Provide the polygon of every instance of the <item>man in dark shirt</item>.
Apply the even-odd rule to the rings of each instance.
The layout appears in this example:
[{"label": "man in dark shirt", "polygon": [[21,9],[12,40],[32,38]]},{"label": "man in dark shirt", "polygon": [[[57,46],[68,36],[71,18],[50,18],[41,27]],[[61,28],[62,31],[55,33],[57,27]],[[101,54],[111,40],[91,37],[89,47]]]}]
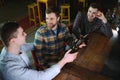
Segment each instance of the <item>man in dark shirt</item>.
[{"label": "man in dark shirt", "polygon": [[73,26],[73,33],[76,37],[80,38],[78,37],[83,36],[87,34],[95,31],[103,33],[103,34],[109,38],[112,37],[113,33],[112,35],[112,29],[110,25],[107,21],[107,20],[104,15],[100,10],[100,8],[98,4],[94,3],[91,3],[93,4],[89,4],[91,5],[89,6],[87,14],[85,13],[78,12],[78,13],[75,19]]}]

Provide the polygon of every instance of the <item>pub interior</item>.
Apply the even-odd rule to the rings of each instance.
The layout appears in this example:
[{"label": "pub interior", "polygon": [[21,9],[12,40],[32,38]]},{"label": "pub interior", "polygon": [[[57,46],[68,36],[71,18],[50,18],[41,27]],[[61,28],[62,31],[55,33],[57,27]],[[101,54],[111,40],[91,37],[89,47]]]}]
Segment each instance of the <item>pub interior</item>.
[{"label": "pub interior", "polygon": [[[63,22],[69,26],[71,26],[73,23],[76,15],[78,11],[87,11],[89,4],[94,2],[99,3],[102,7],[103,12],[111,25],[111,26],[113,30],[113,37],[110,39],[108,39],[104,36],[98,33],[93,33],[87,46],[87,47],[80,49],[76,60],[72,63],[66,65],[62,70],[60,74],[56,76],[53,80],[120,80],[119,75],[120,77],[120,29],[120,0],[4,0],[0,0],[0,24],[1,24],[7,20],[15,20],[19,21],[22,18],[28,16],[26,17],[30,17],[28,13],[28,5],[35,3],[37,4],[37,8],[35,8],[36,12],[38,13],[37,16],[38,18],[36,22],[35,21],[31,21],[30,25],[32,25],[33,30],[32,32],[36,31],[36,28],[39,28],[39,26],[44,24],[44,22],[45,16],[43,12],[44,12],[45,8],[50,6],[50,5],[54,5],[58,7],[61,11],[61,7],[59,7],[63,4],[69,4],[70,8],[70,12],[66,12],[66,14],[69,13],[71,18]],[[3,47],[1,43],[0,45],[0,49]],[[44,4],[44,1],[49,1],[46,3]],[[41,4],[39,1],[43,1]],[[44,21],[43,22],[43,23],[40,22]],[[1,80],[3,79],[0,78],[0,79]],[[48,6],[46,5],[47,4],[48,4]],[[1,77],[1,73],[0,76]]]}]

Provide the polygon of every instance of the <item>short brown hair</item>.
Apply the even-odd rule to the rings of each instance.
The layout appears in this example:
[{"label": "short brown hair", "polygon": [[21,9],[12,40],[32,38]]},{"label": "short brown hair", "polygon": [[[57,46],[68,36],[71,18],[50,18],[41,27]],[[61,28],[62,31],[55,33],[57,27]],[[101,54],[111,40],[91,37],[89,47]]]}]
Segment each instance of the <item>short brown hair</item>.
[{"label": "short brown hair", "polygon": [[20,26],[19,25],[17,22],[7,22],[2,26],[0,36],[1,34],[1,39],[4,45],[7,46],[9,45],[9,40],[14,37],[18,37],[14,35],[16,34],[15,33]]},{"label": "short brown hair", "polygon": [[45,12],[46,14],[55,13],[58,18],[59,16],[59,11],[58,7],[53,6],[49,6],[46,10]]},{"label": "short brown hair", "polygon": [[95,3],[91,3],[89,7],[96,8],[101,11],[101,6],[99,4]]}]

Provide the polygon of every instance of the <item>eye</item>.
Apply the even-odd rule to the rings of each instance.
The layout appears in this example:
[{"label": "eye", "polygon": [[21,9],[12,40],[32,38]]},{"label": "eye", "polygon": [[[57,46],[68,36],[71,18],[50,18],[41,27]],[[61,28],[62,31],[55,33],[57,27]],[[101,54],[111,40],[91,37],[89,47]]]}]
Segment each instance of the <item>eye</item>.
[{"label": "eye", "polygon": [[90,9],[88,12],[91,13]]},{"label": "eye", "polygon": [[49,19],[52,20],[54,20],[54,18]]}]

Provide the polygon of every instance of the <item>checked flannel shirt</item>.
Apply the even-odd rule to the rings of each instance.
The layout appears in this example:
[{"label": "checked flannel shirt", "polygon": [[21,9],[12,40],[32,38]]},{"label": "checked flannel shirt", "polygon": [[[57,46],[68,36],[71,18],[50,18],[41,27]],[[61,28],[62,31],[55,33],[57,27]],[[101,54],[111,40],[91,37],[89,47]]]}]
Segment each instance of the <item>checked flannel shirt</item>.
[{"label": "checked flannel shirt", "polygon": [[55,31],[52,30],[45,25],[40,27],[36,32],[35,37],[34,43],[36,55],[37,58],[39,63],[41,64],[46,68],[59,61],[62,56],[63,58],[63,56],[65,52],[65,47],[64,42],[68,41],[71,36],[71,34],[70,34],[67,26],[63,24],[61,24],[59,23],[57,27],[57,30]]}]

